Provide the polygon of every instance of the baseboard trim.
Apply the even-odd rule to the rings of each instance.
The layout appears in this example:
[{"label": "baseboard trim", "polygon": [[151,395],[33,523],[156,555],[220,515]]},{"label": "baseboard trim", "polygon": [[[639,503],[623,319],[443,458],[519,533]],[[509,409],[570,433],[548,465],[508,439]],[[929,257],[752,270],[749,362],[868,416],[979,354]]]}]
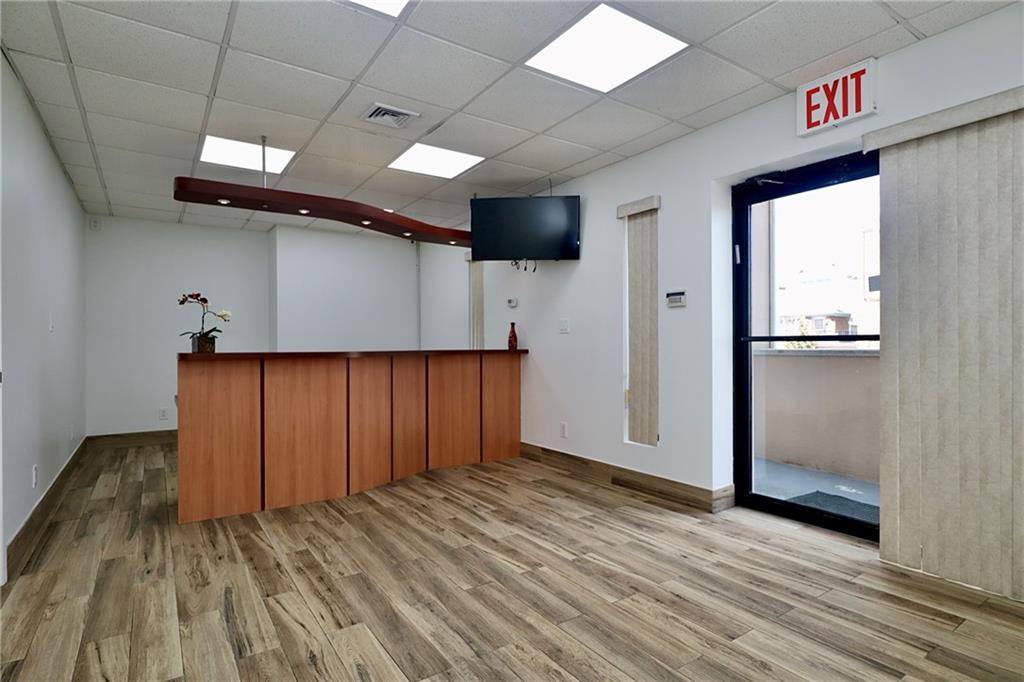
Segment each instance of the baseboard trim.
[{"label": "baseboard trim", "polygon": [[87,436],[74,451],[6,548],[7,581],[19,576],[51,519],[60,507],[80,465],[88,458],[88,454],[99,448],[110,447],[137,447],[172,442],[177,438],[177,430],[158,431],[92,436]]},{"label": "baseboard trim", "polygon": [[521,443],[521,456],[566,470],[578,476],[601,483],[615,485],[692,507],[705,512],[717,513],[735,505],[734,487],[730,485],[714,490],[706,489],[640,472],[527,443]]}]

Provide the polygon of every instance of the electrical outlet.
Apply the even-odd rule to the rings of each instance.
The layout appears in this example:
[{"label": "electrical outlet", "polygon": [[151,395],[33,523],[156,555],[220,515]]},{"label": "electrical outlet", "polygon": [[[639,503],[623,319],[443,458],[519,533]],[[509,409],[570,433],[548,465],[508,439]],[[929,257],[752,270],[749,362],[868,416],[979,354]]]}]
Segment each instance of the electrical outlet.
[{"label": "electrical outlet", "polygon": [[37,488],[38,482],[38,465],[32,465],[32,479],[31,481],[33,489]]},{"label": "electrical outlet", "polygon": [[159,408],[158,411],[158,420],[163,421],[168,421],[168,410],[165,408]]},{"label": "electrical outlet", "polygon": [[570,333],[570,322],[568,318],[560,318],[559,323],[559,334],[566,334]]},{"label": "electrical outlet", "polygon": [[52,334],[55,329],[54,314],[50,311],[48,321],[48,331]]},{"label": "electrical outlet", "polygon": [[560,423],[560,434],[561,438],[566,439],[568,438],[568,423],[564,421]]}]

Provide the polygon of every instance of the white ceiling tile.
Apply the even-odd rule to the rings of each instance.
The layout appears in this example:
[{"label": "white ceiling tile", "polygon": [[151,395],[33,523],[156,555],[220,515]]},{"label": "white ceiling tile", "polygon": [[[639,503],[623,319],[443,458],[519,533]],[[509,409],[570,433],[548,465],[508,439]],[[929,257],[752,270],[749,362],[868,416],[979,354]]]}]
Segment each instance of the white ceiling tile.
[{"label": "white ceiling tile", "polygon": [[829,55],[774,79],[778,83],[788,88],[794,89],[803,84],[844,67],[870,57],[880,57],[915,42],[916,38],[905,28],[900,25],[874,35]]},{"label": "white ceiling tile", "polygon": [[505,76],[466,107],[466,112],[539,133],[598,100],[598,95],[573,87],[524,69],[519,68]]},{"label": "white ceiling tile", "polygon": [[[452,113],[452,110],[436,106],[416,100],[388,93],[358,84],[347,96],[329,120],[330,122],[408,140],[415,140]],[[393,129],[361,119],[377,103],[419,113],[418,117],[411,117],[404,128]]]},{"label": "white ceiling tile", "polygon": [[230,3],[226,2],[178,0],[150,0],[129,2],[122,0],[109,1],[77,2],[89,7],[154,26],[219,43],[224,34]]},{"label": "white ceiling tile", "polygon": [[769,5],[769,2],[725,1],[720,0],[706,1],[687,0],[639,1],[632,0],[623,6],[633,13],[677,34],[689,43],[702,42],[744,18]]},{"label": "white ceiling tile", "polygon": [[190,160],[194,158],[199,138],[198,134],[181,130],[95,113],[87,114],[91,131],[96,144],[152,154]]},{"label": "white ceiling tile", "polygon": [[[149,175],[161,176],[174,175],[190,175],[191,169],[191,162],[186,160],[97,145],[96,149],[100,159],[101,167],[105,175],[107,170],[144,176]],[[169,183],[167,191],[172,190]]]},{"label": "white ceiling tile", "polygon": [[273,222],[276,224],[303,227],[308,226],[314,219],[310,217],[301,215],[297,213],[293,215],[281,213],[260,211],[253,211],[252,220],[258,221]]},{"label": "white ceiling tile", "polygon": [[73,108],[78,106],[68,73],[67,67],[64,63],[12,51],[10,55],[19,73],[27,86],[32,98],[37,101]]},{"label": "white ceiling tile", "polygon": [[175,201],[171,195],[159,195],[134,192],[124,190],[110,189],[108,193],[111,204],[129,207],[146,208],[178,212],[183,206],[182,202]]},{"label": "white ceiling tile", "polygon": [[87,141],[85,130],[82,122],[81,113],[78,108],[64,107],[37,101],[36,105],[43,120],[47,130],[51,136],[72,140]]},{"label": "white ceiling tile", "polygon": [[782,0],[707,41],[707,47],[757,73],[767,77],[778,76],[895,25],[895,20],[878,4],[866,2],[802,2],[795,0]]},{"label": "white ceiling tile", "polygon": [[533,136],[532,132],[490,121],[459,112],[446,121],[437,129],[425,137],[420,141],[432,145],[486,157],[493,156],[518,144]]},{"label": "white ceiling tile", "polygon": [[331,232],[347,234],[358,234],[364,231],[363,228],[344,223],[338,221],[322,219],[316,219],[308,227],[312,229],[322,230]]},{"label": "white ceiling tile", "polygon": [[935,1],[915,0],[907,0],[905,1],[891,1],[884,3],[894,10],[901,16],[905,18],[912,18],[948,3],[946,0]]},{"label": "white ceiling tile", "polygon": [[452,2],[445,0],[426,0],[419,3],[408,20],[407,24],[459,44],[508,61],[518,61],[539,48],[590,5],[583,2],[524,2],[520,1]]},{"label": "white ceiling tile", "polygon": [[311,2],[244,2],[239,4],[230,41],[234,47],[340,78],[352,79],[361,72],[391,31],[393,23],[381,17],[373,16],[339,4],[320,1]]},{"label": "white ceiling tile", "polygon": [[569,142],[542,135],[538,135],[498,157],[501,160],[550,172],[557,171],[598,155],[599,150]]},{"label": "white ceiling tile", "polygon": [[785,94],[783,90],[767,83],[761,83],[751,89],[692,114],[682,119],[682,123],[692,128],[699,128],[729,117]]},{"label": "white ceiling tile", "polygon": [[515,190],[546,175],[545,171],[491,159],[479,164],[460,177],[460,181],[491,187],[498,189]]},{"label": "white ceiling tile", "polygon": [[105,204],[107,200],[107,196],[105,190],[97,186],[87,186],[75,185],[75,189],[76,193],[83,202],[101,203]]},{"label": "white ceiling tile", "polygon": [[228,50],[217,85],[217,97],[277,111],[319,120],[327,114],[350,85],[350,81],[335,78],[266,58],[234,50]]},{"label": "white ceiling tile", "polygon": [[186,224],[191,224],[201,226],[215,227],[233,229],[241,229],[246,225],[247,220],[243,218],[238,218],[221,216],[199,215],[192,213],[186,212],[183,216],[182,222]]},{"label": "white ceiling tile", "polygon": [[11,49],[59,60],[63,60],[63,55],[54,23],[50,11],[49,3],[34,1],[4,1],[2,8],[2,22],[0,22],[0,38],[5,46]]},{"label": "white ceiling tile", "polygon": [[927,36],[931,36],[967,22],[1013,3],[1007,2],[961,1],[953,1],[913,18],[912,24]]},{"label": "white ceiling tile", "polygon": [[747,71],[697,48],[690,48],[657,69],[615,91],[614,98],[673,119],[678,119],[746,90],[761,82],[760,78]]},{"label": "white ceiling tile", "polygon": [[634,139],[614,149],[613,151],[624,156],[632,156],[654,148],[691,132],[692,128],[678,123],[673,122],[663,127]]},{"label": "white ceiling tile", "polygon": [[403,211],[401,214],[419,221],[437,227],[455,227],[464,223],[468,216],[468,210],[462,216],[450,218],[442,218],[435,216],[409,211]]},{"label": "white ceiling tile", "polygon": [[84,187],[101,188],[99,176],[95,168],[90,166],[86,166],[64,165],[76,188]]},{"label": "white ceiling tile", "polygon": [[354,201],[367,204],[378,208],[396,211],[417,200],[416,196],[397,194],[389,192],[360,188],[348,194],[345,198]]},{"label": "white ceiling tile", "polygon": [[408,141],[370,132],[328,123],[319,130],[308,146],[307,152],[321,156],[378,166],[385,166],[393,161],[411,145]]},{"label": "white ceiling tile", "polygon": [[370,190],[401,195],[420,197],[441,186],[445,181],[441,178],[385,168],[379,171],[363,184],[360,190]]},{"label": "white ceiling tile", "polygon": [[401,210],[404,214],[412,213],[433,218],[447,219],[460,217],[465,214],[469,207],[468,203],[455,203],[443,202],[430,199],[421,199]]},{"label": "white ceiling tile", "polygon": [[596,104],[575,115],[551,129],[548,134],[566,140],[603,150],[609,150],[637,137],[667,125],[668,120],[654,114],[608,99],[603,99]]},{"label": "white ceiling tile", "polygon": [[355,185],[344,185],[320,182],[302,178],[285,176],[281,178],[274,188],[287,191],[336,198],[345,198],[354,189]]},{"label": "white ceiling tile", "polygon": [[624,159],[626,157],[610,152],[606,152],[597,156],[562,170],[561,173],[571,177],[580,177],[588,174]]},{"label": "white ceiling tile", "polygon": [[189,131],[200,132],[206,105],[206,96],[81,68],[76,68],[76,74],[85,108],[89,111]]},{"label": "white ceiling tile", "polygon": [[95,166],[90,145],[85,142],[53,138],[53,142],[62,161],[66,164],[82,166]]},{"label": "white ceiling tile", "polygon": [[257,221],[250,221],[245,224],[243,229],[247,231],[262,232],[268,232],[272,230],[276,227],[276,224],[271,222]]},{"label": "white ceiling tile", "polygon": [[365,84],[392,92],[397,92],[444,107],[459,108],[498,78],[508,67],[506,63],[403,27],[391,40],[383,51],[374,61],[362,80]]},{"label": "white ceiling tile", "polygon": [[109,215],[108,207],[106,202],[100,202],[84,201],[82,202],[84,210],[87,214],[96,215]]},{"label": "white ceiling tile", "polygon": [[177,173],[171,172],[156,174],[141,174],[126,172],[122,172],[104,168],[103,172],[105,184],[109,190],[123,190],[142,193],[161,195],[173,197],[173,186],[174,178],[178,175],[188,175],[188,173]]},{"label": "white ceiling tile", "polygon": [[219,50],[215,44],[68,3],[60,3],[60,13],[72,61],[75,65],[166,86],[207,95],[211,86]]},{"label": "white ceiling tile", "polygon": [[229,101],[217,97],[211,109],[206,131],[210,135],[259,144],[263,135],[267,136],[267,144],[273,147],[295,151],[301,148],[309,139],[319,122],[313,120]]},{"label": "white ceiling tile", "polygon": [[[263,186],[263,175],[258,171],[199,162],[194,177],[223,182],[255,186]],[[280,177],[275,174],[267,174],[267,185],[271,186]]]},{"label": "white ceiling tile", "polygon": [[556,173],[538,179],[526,185],[519,187],[517,192],[511,192],[502,196],[521,196],[546,195],[559,185],[572,179],[569,176]]},{"label": "white ceiling tile", "polygon": [[358,186],[373,174],[378,169],[373,166],[313,155],[305,152],[293,164],[288,173],[291,176],[327,183],[337,184],[347,186]]},{"label": "white ceiling tile", "polygon": [[113,205],[113,214],[118,217],[122,217],[171,223],[177,223],[179,214],[178,212],[144,208]]},{"label": "white ceiling tile", "polygon": [[451,181],[430,193],[428,197],[436,200],[457,203],[462,203],[466,205],[476,195],[482,198],[495,196],[496,192],[494,188],[457,181]]}]

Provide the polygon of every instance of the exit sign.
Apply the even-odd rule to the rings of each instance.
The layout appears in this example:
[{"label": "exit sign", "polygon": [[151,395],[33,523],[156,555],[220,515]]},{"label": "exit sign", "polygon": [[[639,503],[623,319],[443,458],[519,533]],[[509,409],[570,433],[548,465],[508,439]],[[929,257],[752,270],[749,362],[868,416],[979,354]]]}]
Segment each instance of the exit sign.
[{"label": "exit sign", "polygon": [[876,113],[875,86],[876,59],[872,58],[837,71],[802,86],[797,91],[797,136],[804,136],[839,126],[866,115]]}]

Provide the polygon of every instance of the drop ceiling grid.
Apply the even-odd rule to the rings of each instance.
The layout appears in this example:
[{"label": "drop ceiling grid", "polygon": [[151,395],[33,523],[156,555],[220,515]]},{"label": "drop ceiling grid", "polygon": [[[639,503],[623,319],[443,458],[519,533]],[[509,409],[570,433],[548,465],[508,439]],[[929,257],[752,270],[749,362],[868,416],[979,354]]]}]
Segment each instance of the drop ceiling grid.
[{"label": "drop ceiling grid", "polygon": [[[897,28],[910,32],[913,41],[925,34],[915,28],[910,18],[904,17],[897,7],[880,2],[857,3],[858,7],[847,11],[858,13],[873,30],[866,35],[848,36],[828,44],[828,54],[820,54],[821,50],[806,52],[800,60],[811,58],[781,76],[789,76],[785,83],[755,72],[740,62],[751,62],[749,56],[736,61],[729,46],[729,36],[752,30],[778,12],[787,12],[798,21],[811,10],[777,7],[791,2],[765,3],[761,8],[751,2],[752,11],[738,10],[734,21],[720,22],[699,41],[692,36],[686,36],[654,18],[646,3],[610,2],[618,9],[690,44],[689,48],[640,74],[606,95],[526,67],[525,63],[558,35],[599,4],[595,1],[571,4],[571,8],[557,14],[565,20],[548,28],[548,35],[538,43],[536,39],[544,33],[543,22],[535,22],[526,32],[529,36],[506,41],[499,47],[489,50],[500,54],[485,55],[479,51],[486,43],[481,44],[478,35],[460,42],[461,32],[438,28],[436,13],[433,22],[415,18],[420,4],[411,2],[396,19],[350,4],[342,4],[347,11],[390,23],[389,32],[360,70],[348,83],[335,103],[318,121],[307,118],[311,125],[310,132],[299,137],[304,140],[288,168],[274,180],[275,187],[297,176],[289,174],[304,156],[310,156],[310,147],[327,124],[358,132],[354,126],[345,126],[343,121],[330,121],[357,88],[382,89],[363,80],[392,43],[394,37],[403,31],[422,35],[425,40],[435,41],[460,55],[502,65],[502,70],[492,72],[493,78],[474,89],[475,93],[458,108],[445,107],[440,122],[420,132],[418,136],[398,138],[380,130],[380,137],[395,141],[394,149],[420,141],[430,142],[430,135],[448,123],[476,122],[477,128],[486,129],[486,124],[508,128],[507,140],[513,140],[513,146],[494,151],[483,164],[489,164],[491,178],[509,170],[515,175],[514,168],[495,167],[499,158],[514,160],[521,164],[528,163],[530,148],[551,154],[536,168],[522,165],[521,170],[534,179],[514,188],[498,180],[493,180],[493,191],[508,194],[524,191],[533,191],[554,181],[563,182],[570,176],[584,174],[692,131],[784,93],[792,88],[792,74],[798,71],[824,67],[832,54],[850,58],[858,56],[858,50],[888,49],[893,45],[906,44],[907,39],[880,41],[871,39]],[[198,171],[202,141],[218,101],[231,102],[228,98],[220,99],[218,91],[225,61],[229,55],[248,55],[249,59],[268,60],[284,68],[301,69],[319,78],[337,78],[338,74],[320,74],[307,68],[268,54],[255,54],[230,43],[239,8],[238,2],[230,2],[224,20],[224,30],[219,43],[211,42],[213,34],[209,26],[196,26],[193,18],[155,16],[141,5],[137,9],[125,4],[116,7],[89,5],[92,9],[76,11],[114,17],[126,26],[137,25],[195,41],[201,39],[218,48],[216,65],[205,103],[199,134],[194,137],[195,151],[192,155],[192,174]],[[110,195],[127,196],[131,194],[124,185],[109,191],[103,173],[103,156],[126,159],[132,156],[109,151],[101,155],[90,127],[90,116],[98,117],[104,115],[85,106],[91,93],[82,93],[78,76],[88,76],[90,86],[106,72],[78,71],[82,65],[72,65],[74,55],[70,50],[61,20],[59,8],[71,5],[62,0],[56,3],[47,3],[52,24],[49,30],[38,12],[23,21],[27,34],[40,36],[38,51],[42,53],[42,58],[16,49],[30,50],[31,41],[17,35],[12,42],[5,33],[4,51],[13,53],[12,65],[20,58],[37,70],[45,66],[45,59],[55,56],[51,39],[46,36],[51,28],[56,34],[66,70],[71,80],[71,87],[94,168],[80,168],[77,175],[87,176],[86,170],[94,172],[110,213],[119,205],[110,201]],[[566,92],[579,92],[594,99],[581,108],[569,107],[565,116],[540,130],[517,126],[514,122],[493,120],[473,105],[505,79],[521,72],[554,84]],[[665,75],[670,68],[678,68],[684,59],[693,60],[693,55],[704,54],[729,66],[736,73],[749,74],[738,88],[714,90],[710,102],[697,100],[697,104],[707,104],[695,109],[691,105],[682,116],[675,116],[664,107],[639,105],[631,93]],[[451,203],[450,196],[464,196],[463,187],[473,180],[472,169],[461,177],[439,183],[420,183],[420,190],[407,197],[403,205],[395,206],[396,210],[408,211],[429,206],[437,213],[450,213],[440,204]],[[976,3],[977,9],[952,8],[950,3],[925,11],[903,9],[903,13],[915,13],[913,20],[925,21],[932,34],[986,13],[1008,3]],[[646,121],[624,140],[612,140],[611,135],[615,128],[621,128],[620,121],[604,121],[594,112],[628,106],[635,110],[634,119]],[[364,195],[385,185],[394,172],[376,163],[371,167],[377,168],[361,181],[346,189],[346,196]],[[40,105],[48,108],[66,103],[41,101],[34,103],[45,123],[60,120],[66,121],[66,112],[59,110],[42,111]],[[247,109],[233,109],[257,116],[285,116],[271,109],[244,104]],[[476,15],[468,10],[452,18],[480,26],[482,19],[478,8],[472,8]],[[126,87],[147,85],[128,76],[114,74],[108,78],[125,80]],[[195,213],[182,203],[177,216],[178,222],[184,222]],[[459,4],[452,3],[443,10],[432,4],[429,10],[458,12]],[[170,164],[171,158],[158,156],[151,160],[141,157],[134,157],[141,163],[150,161],[155,165],[160,157]],[[63,128],[75,136],[82,136],[75,125],[65,123]],[[121,181],[125,174],[107,167],[108,174]],[[560,168],[558,147],[566,153],[566,164]],[[153,208],[168,198],[164,195],[152,198]],[[52,140],[61,139],[57,135],[60,131],[47,128]],[[75,149],[75,144],[60,142],[59,146],[65,149]],[[91,64],[104,59],[104,55],[93,54]],[[506,58],[513,54],[522,54],[518,60],[510,61]],[[228,168],[207,174],[227,175]],[[138,119],[106,116],[112,119],[134,121]],[[178,92],[166,88],[166,82],[163,88],[169,96]],[[406,93],[390,93],[397,97],[408,98]],[[705,24],[717,18],[705,16]],[[704,11],[688,6],[685,11]],[[586,143],[579,147],[584,132]],[[252,179],[253,174],[240,174],[246,178]],[[453,217],[433,216],[450,221]],[[725,45],[725,51],[713,48]],[[19,77],[24,81],[23,74],[16,69]],[[131,190],[139,189],[133,181]],[[331,4],[324,4],[322,9],[330,8]],[[119,65],[115,70],[129,68]],[[309,59],[324,59],[313,55]],[[181,91],[179,98],[188,94]],[[539,146],[547,142],[550,147]],[[95,208],[95,200],[89,205]],[[869,16],[873,12],[880,16]]]}]

